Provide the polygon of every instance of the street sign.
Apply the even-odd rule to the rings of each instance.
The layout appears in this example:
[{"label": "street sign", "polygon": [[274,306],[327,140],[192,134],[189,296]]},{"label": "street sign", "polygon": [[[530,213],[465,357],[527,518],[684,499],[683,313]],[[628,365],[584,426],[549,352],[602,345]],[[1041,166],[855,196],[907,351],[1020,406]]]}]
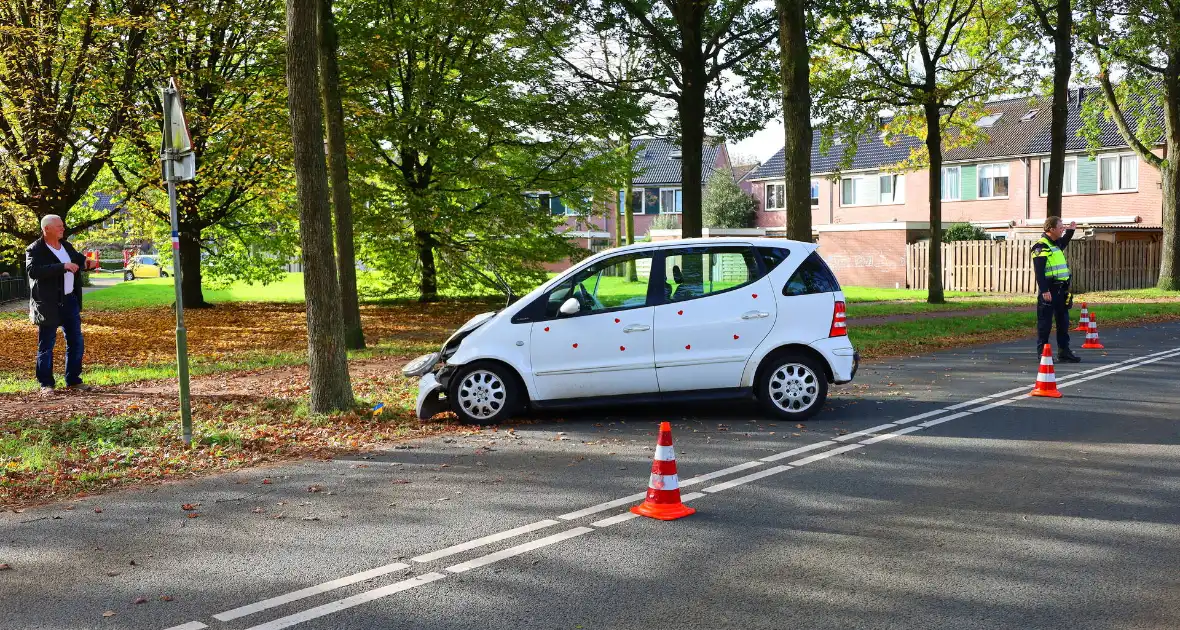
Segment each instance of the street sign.
[{"label": "street sign", "polygon": [[[164,127],[161,147],[164,161],[165,181],[188,181],[195,178],[196,170],[196,157],[192,150],[192,142],[183,109],[183,105],[175,79],[170,79],[167,87],[161,89],[161,94],[164,117]],[[172,167],[171,173],[167,172],[169,160]]]}]

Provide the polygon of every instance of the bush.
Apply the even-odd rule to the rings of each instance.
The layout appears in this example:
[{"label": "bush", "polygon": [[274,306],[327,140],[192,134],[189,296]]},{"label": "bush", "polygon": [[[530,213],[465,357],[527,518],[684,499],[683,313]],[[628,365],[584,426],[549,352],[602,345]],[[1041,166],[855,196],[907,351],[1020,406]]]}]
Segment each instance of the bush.
[{"label": "bush", "polygon": [[661,214],[654,219],[650,225],[650,229],[657,230],[675,230],[681,228],[680,217],[674,214]]},{"label": "bush", "polygon": [[717,172],[709,181],[704,194],[702,205],[702,216],[703,228],[745,228],[752,227],[755,221],[756,205],[754,198],[741,189],[733,179]]},{"label": "bush", "polygon": [[975,225],[968,223],[955,223],[945,230],[943,234],[943,242],[966,241],[991,240],[986,231]]}]

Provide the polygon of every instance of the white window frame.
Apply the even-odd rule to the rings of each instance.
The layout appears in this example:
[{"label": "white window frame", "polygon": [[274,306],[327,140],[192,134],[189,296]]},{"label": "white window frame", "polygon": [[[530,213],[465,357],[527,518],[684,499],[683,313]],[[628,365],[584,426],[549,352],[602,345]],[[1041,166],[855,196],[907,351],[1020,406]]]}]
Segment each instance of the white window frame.
[{"label": "white window frame", "polygon": [[[883,172],[878,174],[878,205],[905,205],[905,175],[901,173],[885,173]],[[890,200],[887,202],[883,200],[881,182],[884,178],[889,178],[891,189]]]},{"label": "white window frame", "polygon": [[[1098,194],[1113,194],[1133,192],[1138,192],[1138,174],[1139,160],[1138,155],[1133,152],[1124,152],[1099,155],[1097,158],[1097,190]],[[1102,189],[1102,160],[1117,159],[1116,172],[1120,180],[1114,189]],[[1135,175],[1135,183],[1134,187],[1122,187],[1122,163],[1123,159],[1130,159],[1134,161]]]},{"label": "white window frame", "polygon": [[[682,188],[678,187],[661,187],[659,190],[659,214],[682,214],[683,210]],[[664,192],[673,192],[673,206],[675,206],[676,198],[676,193],[680,193],[680,207],[679,211],[674,208],[670,210],[666,210],[664,204]]]},{"label": "white window frame", "polygon": [[[872,176],[859,175],[842,177],[840,181],[840,207],[855,207],[873,205],[880,205],[875,203],[868,203],[856,200],[857,194],[857,181],[866,182]],[[844,196],[844,181],[853,181],[852,187],[854,200],[854,203],[848,203]],[[861,186],[865,185],[862,182]]]},{"label": "white window frame", "polygon": [[[1062,196],[1077,194],[1077,168],[1079,160],[1077,156],[1066,156],[1065,163],[1067,174],[1072,162],[1073,174],[1073,190],[1067,190],[1063,184]],[[1048,187],[1048,172],[1050,165],[1050,158],[1042,158],[1040,161],[1040,197],[1048,197],[1047,185]]]},{"label": "white window frame", "polygon": [[[1009,198],[1011,191],[1011,168],[1009,163],[1005,162],[981,164],[977,165],[976,199],[981,200],[1001,200]],[[1008,173],[1004,176],[1008,181],[1008,194],[1000,195],[993,194],[988,196],[982,195],[982,185],[985,179],[982,174],[984,168],[993,168],[996,167],[1004,167]],[[994,193],[995,185],[993,181],[992,188]],[[960,196],[962,183],[960,179]],[[995,176],[988,178],[994,180]]]},{"label": "white window frame", "polygon": [[[785,210],[786,203],[785,194],[785,183],[775,183],[771,182],[764,185],[764,211],[780,211]],[[784,190],[783,197],[783,203],[781,206],[777,205],[777,198],[776,193],[772,192],[777,188],[781,188]]]},{"label": "white window frame", "polygon": [[[810,203],[811,207],[815,208],[819,206],[819,197],[821,184],[819,180],[814,180],[810,180],[810,189],[809,188]],[[811,189],[815,191],[815,196],[810,196]]]},{"label": "white window frame", "polygon": [[[940,183],[941,188],[940,193],[941,201],[960,201],[962,198],[962,189],[963,185],[962,176],[962,170],[961,166],[943,166],[941,174]],[[952,170],[956,171],[958,186],[958,196],[952,197],[945,197],[945,189],[946,173]]]}]

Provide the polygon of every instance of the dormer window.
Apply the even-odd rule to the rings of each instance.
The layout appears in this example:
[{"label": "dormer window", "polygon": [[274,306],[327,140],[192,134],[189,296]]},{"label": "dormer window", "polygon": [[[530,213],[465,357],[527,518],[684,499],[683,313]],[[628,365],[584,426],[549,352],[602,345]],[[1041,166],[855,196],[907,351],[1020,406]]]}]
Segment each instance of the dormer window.
[{"label": "dormer window", "polygon": [[682,152],[679,150],[674,150],[669,153],[669,158],[673,160],[678,160],[682,159]]},{"label": "dormer window", "polygon": [[979,119],[976,124],[982,128],[989,128],[991,127],[1002,118],[1003,114],[1001,113],[987,115]]},{"label": "dormer window", "polygon": [[1026,122],[1030,121],[1036,117],[1040,110],[1039,108],[1037,109],[1031,109],[1019,120],[1022,122]]}]

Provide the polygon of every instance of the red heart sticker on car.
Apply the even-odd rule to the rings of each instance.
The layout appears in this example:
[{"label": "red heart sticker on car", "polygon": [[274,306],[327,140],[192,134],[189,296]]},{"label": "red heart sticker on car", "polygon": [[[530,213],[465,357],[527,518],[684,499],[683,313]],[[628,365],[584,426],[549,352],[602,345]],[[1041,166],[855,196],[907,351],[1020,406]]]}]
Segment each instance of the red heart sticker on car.
[{"label": "red heart sticker on car", "polygon": [[691,345],[686,345],[685,348],[686,350],[690,350],[691,349]]},{"label": "red heart sticker on car", "polygon": [[549,332],[550,330],[550,328],[549,327],[545,327],[544,330],[545,332]]},{"label": "red heart sticker on car", "polygon": [[615,318],[614,321],[617,325],[618,322],[619,324],[621,320],[617,318]]},{"label": "red heart sticker on car", "polygon": [[620,351],[625,351],[625,347],[624,346],[620,346]]},{"label": "red heart sticker on car", "polygon": [[571,345],[574,349],[578,348],[578,344],[576,343],[575,343]]},{"label": "red heart sticker on car", "polygon": [[677,314],[679,315],[683,315],[683,310],[679,310]]},{"label": "red heart sticker on car", "polygon": [[751,296],[755,299],[759,298],[758,297],[758,294],[755,293]]},{"label": "red heart sticker on car", "polygon": [[734,340],[738,340],[739,339],[739,335],[735,335],[737,334],[733,335]]}]

